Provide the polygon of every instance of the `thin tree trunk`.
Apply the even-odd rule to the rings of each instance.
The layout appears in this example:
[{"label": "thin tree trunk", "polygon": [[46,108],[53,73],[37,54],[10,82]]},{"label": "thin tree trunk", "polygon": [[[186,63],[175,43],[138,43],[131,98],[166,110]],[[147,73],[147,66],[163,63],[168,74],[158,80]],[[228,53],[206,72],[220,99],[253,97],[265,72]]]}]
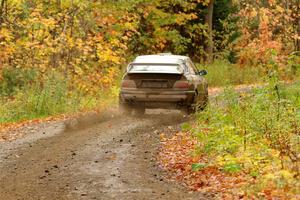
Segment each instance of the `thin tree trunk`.
[{"label": "thin tree trunk", "polygon": [[5,6],[6,0],[2,0],[0,6],[0,25],[3,23],[4,19]]},{"label": "thin tree trunk", "polygon": [[205,17],[205,24],[207,25],[208,29],[208,40],[206,46],[206,52],[207,56],[206,60],[209,64],[210,63],[213,61],[213,51],[214,47],[213,36],[212,30],[213,32],[213,16],[214,4],[215,0],[211,0],[208,6],[208,11]]},{"label": "thin tree trunk", "polygon": [[300,4],[299,6],[300,1],[298,0],[296,1],[297,5],[297,11],[298,15],[296,19],[297,34],[298,36],[296,39],[296,49],[295,49],[296,51],[300,51],[300,38],[299,40],[300,34],[300,18],[299,14],[300,8]]}]

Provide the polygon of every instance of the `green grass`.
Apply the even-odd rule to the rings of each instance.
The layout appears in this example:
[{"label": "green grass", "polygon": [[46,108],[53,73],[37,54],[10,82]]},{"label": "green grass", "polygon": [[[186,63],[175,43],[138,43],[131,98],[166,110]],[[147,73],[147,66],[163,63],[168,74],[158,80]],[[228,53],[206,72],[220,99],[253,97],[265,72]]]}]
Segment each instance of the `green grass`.
[{"label": "green grass", "polygon": [[[242,94],[237,94],[231,86],[224,89],[224,93],[217,98],[206,110],[197,115],[197,127],[193,132],[201,144],[197,147],[196,152],[207,155],[210,163],[203,163],[216,166],[226,172],[234,173],[242,171],[250,177],[256,176],[258,184],[254,187],[260,187],[260,190],[267,188],[279,189],[286,188],[288,193],[294,196],[295,192],[292,188],[296,188],[300,185],[295,175],[299,173],[298,162],[296,156],[300,154],[299,142],[300,120],[300,83],[295,83],[291,85],[279,85],[277,79],[271,79],[265,88],[253,89],[250,93]],[[252,186],[247,189],[252,190]]]},{"label": "green grass", "polygon": [[69,101],[67,88],[67,84],[65,81],[57,79],[48,79],[43,87],[37,83],[23,87],[22,90],[17,91],[13,98],[9,99],[3,97],[0,108],[1,112],[0,121],[1,123],[5,123],[18,121],[26,119],[30,119],[46,117],[51,115],[55,115],[61,113],[67,112],[73,109],[72,104],[75,105]]},{"label": "green grass", "polygon": [[0,97],[0,123],[9,123],[41,118],[44,118],[61,114],[68,114],[95,109],[107,105],[114,103],[118,89],[114,87],[107,91],[99,91],[99,93],[93,95],[81,92],[77,90],[70,90],[71,83],[67,81],[64,77],[58,74],[51,75],[42,82],[36,82],[25,85],[17,90],[12,97],[4,96]]},{"label": "green grass", "polygon": [[261,81],[262,74],[258,68],[253,67],[248,67],[242,68],[232,64],[220,60],[216,60],[213,64],[205,65],[197,64],[197,67],[199,70],[204,69],[208,71],[208,75],[206,77],[208,81],[210,87],[217,87],[229,85],[233,85],[246,84],[256,83]]}]

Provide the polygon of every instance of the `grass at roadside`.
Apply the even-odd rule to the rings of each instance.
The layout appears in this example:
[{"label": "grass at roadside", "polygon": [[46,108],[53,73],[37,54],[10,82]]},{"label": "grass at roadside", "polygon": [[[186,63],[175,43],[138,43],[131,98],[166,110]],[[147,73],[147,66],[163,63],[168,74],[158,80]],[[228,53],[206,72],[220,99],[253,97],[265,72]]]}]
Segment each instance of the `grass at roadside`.
[{"label": "grass at roadside", "polygon": [[300,82],[290,86],[278,85],[277,81],[271,80],[266,88],[254,89],[250,93],[238,94],[231,88],[226,88],[222,94],[205,111],[198,114],[195,125],[183,124],[184,133],[180,133],[168,140],[164,141],[163,149],[160,154],[160,159],[163,167],[174,173],[174,177],[187,185],[194,190],[218,192],[221,198],[234,198],[297,199],[300,194],[299,166],[300,168],[300,141],[299,135],[300,131]]},{"label": "grass at roadside", "polygon": [[72,84],[65,79],[58,75],[59,76],[49,76],[43,83],[39,82],[34,82],[26,85],[16,91],[13,96],[8,97],[3,95],[0,99],[0,125],[35,119],[39,119],[64,114],[73,114],[78,112],[107,107],[115,103],[117,98],[117,88],[113,87],[104,91],[99,89],[99,93],[92,94],[74,89],[72,89]]},{"label": "grass at roadside", "polygon": [[197,68],[201,70],[201,69],[205,69],[208,71],[208,75],[206,77],[208,81],[209,86],[212,87],[219,87],[227,85],[233,85],[248,84],[257,83],[262,81],[262,72],[256,67],[245,67],[243,68],[226,62],[221,60],[216,60],[213,64],[205,65],[203,65],[197,64]]}]

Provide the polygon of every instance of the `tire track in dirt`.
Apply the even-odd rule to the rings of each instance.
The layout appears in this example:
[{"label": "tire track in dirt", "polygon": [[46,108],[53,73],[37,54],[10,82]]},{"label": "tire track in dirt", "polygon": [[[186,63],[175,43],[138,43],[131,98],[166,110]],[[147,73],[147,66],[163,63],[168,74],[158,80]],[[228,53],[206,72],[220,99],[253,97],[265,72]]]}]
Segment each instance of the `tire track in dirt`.
[{"label": "tire track in dirt", "polygon": [[7,200],[14,199],[135,199],[205,199],[209,197],[198,193],[190,193],[176,184],[164,182],[162,174],[157,167],[155,159],[159,143],[159,132],[165,129],[171,131],[169,127],[179,128],[179,124],[187,119],[178,112],[164,111],[160,110],[151,112],[143,117],[139,118],[118,116],[103,122],[99,122],[92,125],[84,126],[80,129],[76,124],[71,130],[63,131],[63,124],[48,125],[46,132],[41,129],[21,139],[3,144],[0,148],[1,153],[0,174],[0,197]]}]

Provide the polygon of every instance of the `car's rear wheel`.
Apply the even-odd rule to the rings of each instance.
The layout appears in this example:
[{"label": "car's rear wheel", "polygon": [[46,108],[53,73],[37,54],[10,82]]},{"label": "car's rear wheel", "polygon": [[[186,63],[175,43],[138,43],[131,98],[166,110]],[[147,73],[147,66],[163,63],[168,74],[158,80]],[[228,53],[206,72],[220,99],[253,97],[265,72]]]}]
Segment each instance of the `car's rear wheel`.
[{"label": "car's rear wheel", "polygon": [[199,110],[203,111],[206,107],[208,105],[209,97],[208,99],[208,94],[206,94],[202,99],[199,105],[197,106]]},{"label": "car's rear wheel", "polygon": [[133,110],[130,105],[122,104],[120,104],[119,107],[120,112],[125,115],[130,115],[131,114]]},{"label": "car's rear wheel", "polygon": [[123,100],[120,96],[119,98],[119,109],[121,113],[125,115],[129,115],[131,114],[133,110],[132,106],[127,103],[124,101]]},{"label": "car's rear wheel", "polygon": [[208,92],[206,89],[206,92],[204,96],[200,96],[196,91],[196,95],[194,97],[193,103],[191,105],[187,105],[185,110],[188,115],[195,113],[196,111],[200,111],[204,110],[208,103]]},{"label": "car's rear wheel", "polygon": [[146,114],[145,113],[145,109],[146,110],[144,106],[138,106],[134,108],[135,114],[139,116],[142,115]]},{"label": "car's rear wheel", "polygon": [[209,98],[208,89],[206,89],[206,91],[202,106],[202,108],[200,109],[204,110],[208,104],[209,102]]},{"label": "car's rear wheel", "polygon": [[195,110],[203,111],[206,107],[208,103],[208,90],[206,89],[205,93],[199,94],[197,93],[195,101]]},{"label": "car's rear wheel", "polygon": [[185,106],[184,110],[187,115],[193,114],[195,113],[197,109],[196,110],[197,98],[198,98],[197,95],[198,94],[194,95],[193,99],[191,103],[192,104],[190,104],[186,106]]},{"label": "car's rear wheel", "polygon": [[195,107],[192,105],[190,105],[186,107],[186,114],[190,115],[195,113],[196,111]]}]

